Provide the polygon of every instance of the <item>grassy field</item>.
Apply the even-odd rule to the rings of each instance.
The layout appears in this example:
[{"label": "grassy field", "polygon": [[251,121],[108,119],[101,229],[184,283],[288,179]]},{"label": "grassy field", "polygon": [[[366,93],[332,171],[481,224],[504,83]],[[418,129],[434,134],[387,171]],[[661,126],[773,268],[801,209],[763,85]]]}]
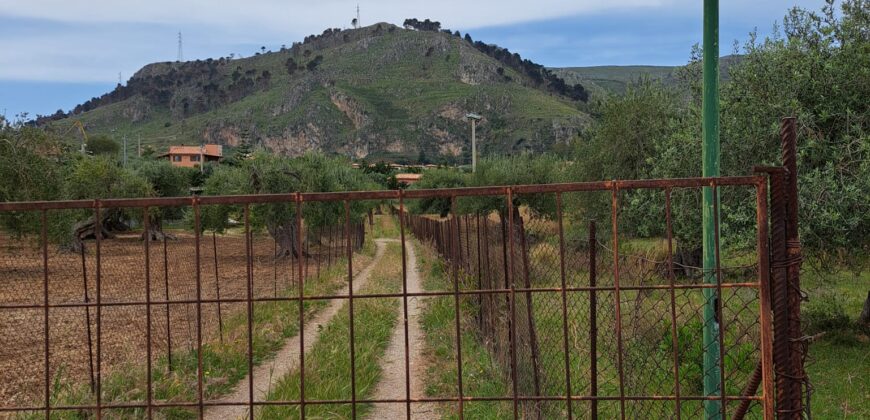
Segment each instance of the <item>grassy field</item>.
[{"label": "grassy field", "polygon": [[809,301],[804,303],[802,310],[804,324],[811,334],[825,333],[810,346],[807,369],[813,389],[811,405],[814,418],[822,419],[870,419],[870,339],[867,331],[862,331],[854,326],[870,284],[870,270],[856,271],[845,270],[834,273],[820,273],[806,267],[803,272],[802,284],[809,297]]}]

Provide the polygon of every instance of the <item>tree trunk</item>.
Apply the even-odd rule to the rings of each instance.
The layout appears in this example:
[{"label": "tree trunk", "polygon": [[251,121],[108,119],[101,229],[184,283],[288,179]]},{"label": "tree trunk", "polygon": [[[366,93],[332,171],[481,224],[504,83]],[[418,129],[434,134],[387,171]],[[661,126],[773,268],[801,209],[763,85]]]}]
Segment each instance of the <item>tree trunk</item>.
[{"label": "tree trunk", "polygon": [[[68,246],[68,251],[81,252],[84,246],[83,241],[87,239],[96,239],[96,234],[97,224],[93,215],[85,220],[78,222],[73,226],[71,234],[72,238]],[[100,224],[101,236],[102,239],[111,239],[116,236],[112,233],[113,228],[116,230],[122,230],[127,227],[118,220],[112,211],[107,211],[101,214],[102,220]]]},{"label": "tree trunk", "polygon": [[304,245],[305,239],[303,235],[302,249],[297,249],[297,226],[295,220],[291,220],[280,224],[267,226],[268,231],[277,244],[276,258],[292,256],[298,258],[301,256],[310,257],[304,250]]},{"label": "tree trunk", "polygon": [[862,326],[870,328],[870,291],[868,291],[867,297],[863,305],[863,308],[858,318],[858,324]]},{"label": "tree trunk", "polygon": [[143,240],[147,239],[151,241],[161,241],[165,238],[171,240],[178,239],[175,235],[163,232],[162,227],[162,219],[158,218],[154,218],[149,225],[148,230],[143,232],[140,238]]}]

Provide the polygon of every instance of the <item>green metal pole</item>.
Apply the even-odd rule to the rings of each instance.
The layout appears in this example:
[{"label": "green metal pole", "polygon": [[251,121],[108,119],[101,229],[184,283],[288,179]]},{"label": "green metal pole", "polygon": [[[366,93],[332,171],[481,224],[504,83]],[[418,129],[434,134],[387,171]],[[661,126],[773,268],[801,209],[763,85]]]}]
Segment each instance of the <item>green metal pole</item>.
[{"label": "green metal pole", "polygon": [[[719,142],[719,70],[718,66],[719,50],[719,0],[704,0],[703,37],[703,144],[702,153],[704,177],[716,177],[720,175]],[[703,290],[705,296],[703,341],[704,349],[704,396],[720,396],[722,391],[722,379],[720,373],[721,356],[718,341],[720,326],[717,317],[716,289],[708,288]],[[703,208],[702,212],[703,232],[703,270],[706,283],[716,283],[716,258],[715,251],[713,190],[706,186],[703,190]],[[720,420],[722,407],[720,400],[707,400],[705,404],[705,418]]]}]

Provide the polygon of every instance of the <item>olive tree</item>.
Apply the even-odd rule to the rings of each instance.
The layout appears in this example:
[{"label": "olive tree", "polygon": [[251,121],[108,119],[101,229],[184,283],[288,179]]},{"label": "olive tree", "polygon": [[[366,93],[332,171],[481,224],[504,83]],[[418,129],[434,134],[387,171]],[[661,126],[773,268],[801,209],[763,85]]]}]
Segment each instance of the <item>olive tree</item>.
[{"label": "olive tree", "polygon": [[[331,158],[319,153],[310,153],[294,159],[259,152],[236,167],[224,166],[218,167],[204,185],[204,195],[242,194],[270,194],[304,192],[326,192],[349,191],[377,188],[361,171],[354,170],[348,160]],[[299,248],[296,240],[297,234],[296,204],[291,202],[250,205],[251,224],[255,227],[264,228],[277,242],[277,256],[301,256],[305,247]],[[303,213],[305,225],[308,229],[342,223],[345,214],[343,202],[305,202]],[[203,209],[202,228],[220,231],[225,230],[231,217],[241,218],[241,206],[209,206]],[[359,222],[372,204],[355,200],[350,206],[352,219]]]}]

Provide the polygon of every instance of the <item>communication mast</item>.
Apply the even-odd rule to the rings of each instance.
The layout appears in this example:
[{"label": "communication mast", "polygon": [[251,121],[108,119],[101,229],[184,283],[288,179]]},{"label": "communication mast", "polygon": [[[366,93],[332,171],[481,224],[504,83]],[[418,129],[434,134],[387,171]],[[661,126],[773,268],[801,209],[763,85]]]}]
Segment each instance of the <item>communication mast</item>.
[{"label": "communication mast", "polygon": [[183,59],[183,48],[182,33],[178,31],[178,48],[177,61],[182,63]]},{"label": "communication mast", "polygon": [[360,12],[359,4],[358,4],[356,9],[357,13],[356,21],[357,27],[361,27]]}]

